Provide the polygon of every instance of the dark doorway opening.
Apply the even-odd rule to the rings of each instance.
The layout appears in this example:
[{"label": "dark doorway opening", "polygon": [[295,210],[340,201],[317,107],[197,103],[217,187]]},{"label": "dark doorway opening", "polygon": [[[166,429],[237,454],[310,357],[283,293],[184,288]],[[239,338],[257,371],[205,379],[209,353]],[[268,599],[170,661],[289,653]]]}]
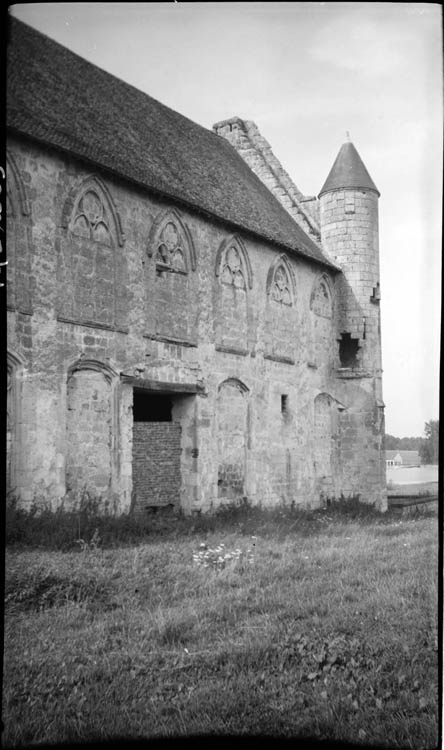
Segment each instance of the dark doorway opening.
[{"label": "dark doorway opening", "polygon": [[164,394],[160,394],[134,389],[133,398],[133,422],[172,422],[172,401],[171,396]]},{"label": "dark doorway opening", "polygon": [[342,333],[340,342],[339,343],[339,354],[341,367],[357,367],[359,363],[358,361],[359,339],[352,338],[350,333]]}]

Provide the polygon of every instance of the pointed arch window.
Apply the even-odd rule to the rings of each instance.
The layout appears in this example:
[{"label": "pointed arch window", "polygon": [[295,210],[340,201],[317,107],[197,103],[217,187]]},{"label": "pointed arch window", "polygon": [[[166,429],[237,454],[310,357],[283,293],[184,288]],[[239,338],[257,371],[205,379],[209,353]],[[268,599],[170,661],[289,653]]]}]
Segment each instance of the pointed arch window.
[{"label": "pointed arch window", "polygon": [[116,245],[122,246],[124,242],[124,237],[122,232],[120,218],[109,190],[99,177],[95,175],[90,175],[78,186],[72,190],[65,203],[62,216],[62,227],[66,228],[70,235],[99,243],[109,247]]},{"label": "pointed arch window", "polygon": [[148,257],[154,256],[157,277],[162,278],[166,272],[182,274],[188,274],[190,268],[194,271],[196,267],[196,253],[191,233],[188,227],[177,210],[171,208],[158,216],[152,226],[148,241],[147,253]]},{"label": "pointed arch window", "polygon": [[311,297],[311,303],[310,307],[315,314],[321,317],[328,318],[332,318],[332,298],[328,281],[326,277],[323,276],[315,282]]},{"label": "pointed arch window", "polygon": [[120,219],[112,196],[105,183],[97,175],[91,175],[74,186],[67,198],[63,207],[58,256],[58,315],[64,319],[97,324],[106,327],[124,326],[126,314],[126,260],[124,254],[116,251],[125,244]]},{"label": "pointed arch window", "polygon": [[293,270],[286,255],[282,254],[274,261],[269,270],[267,278],[267,296],[273,301],[279,304],[285,305],[290,307],[294,305],[295,295],[295,279]]},{"label": "pointed arch window", "polygon": [[252,271],[247,251],[242,240],[238,235],[234,235],[220,244],[216,258],[215,273],[221,284],[245,291],[252,288],[253,282]]},{"label": "pointed arch window", "polygon": [[189,342],[195,342],[197,323],[196,307],[192,304],[198,293],[199,279],[195,273],[197,262],[197,255],[190,229],[182,214],[175,208],[170,207],[159,213],[152,224],[147,241],[146,256],[152,260],[145,264],[145,282],[147,293],[145,298],[146,310],[147,330],[158,336]]},{"label": "pointed arch window", "polygon": [[246,286],[245,274],[242,266],[242,262],[239,251],[234,245],[229,247],[223,260],[221,272],[221,283],[229,285],[233,285],[235,288],[245,290]]},{"label": "pointed arch window", "polygon": [[284,265],[280,264],[276,268],[274,272],[270,291],[271,297],[275,302],[285,305],[292,306],[292,299],[290,281],[288,273]]},{"label": "pointed arch window", "polygon": [[183,242],[177,227],[173,221],[168,221],[163,228],[158,239],[156,254],[156,268],[161,271],[165,270],[182,273],[187,273],[186,258]]},{"label": "pointed arch window", "polygon": [[240,235],[233,235],[223,240],[218,249],[215,262],[214,315],[215,341],[217,349],[236,353],[245,356],[250,349],[249,307],[252,302],[249,293],[253,285],[252,270],[247,249]]},{"label": "pointed arch window", "polygon": [[264,328],[265,351],[263,355],[267,358],[275,359],[289,363],[294,363],[295,347],[295,333],[297,329],[296,292],[296,281],[294,272],[290,261],[284,253],[275,257],[269,268],[266,283],[266,302]]},{"label": "pointed arch window", "polygon": [[71,224],[71,230],[72,234],[110,246],[112,246],[109,225],[106,215],[106,211],[98,192],[90,188],[86,192],[82,194],[75,207]]}]

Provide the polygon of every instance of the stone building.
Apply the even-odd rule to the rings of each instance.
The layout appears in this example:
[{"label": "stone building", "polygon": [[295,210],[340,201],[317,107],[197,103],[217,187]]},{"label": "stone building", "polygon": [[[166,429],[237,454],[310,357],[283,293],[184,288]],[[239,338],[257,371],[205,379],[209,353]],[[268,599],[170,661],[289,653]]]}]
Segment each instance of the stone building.
[{"label": "stone building", "polygon": [[112,512],[123,513],[171,503],[188,513],[208,510],[243,497],[266,506],[287,503],[314,507],[333,497],[356,495],[381,509],[386,509],[379,299],[378,192],[352,142],[343,144],[318,198],[302,195],[253,123],[232,117],[207,130],[84,60],[17,20],[10,20],[8,48],[7,258],[8,369],[8,486],[25,507],[34,502],[68,507],[87,491]]}]

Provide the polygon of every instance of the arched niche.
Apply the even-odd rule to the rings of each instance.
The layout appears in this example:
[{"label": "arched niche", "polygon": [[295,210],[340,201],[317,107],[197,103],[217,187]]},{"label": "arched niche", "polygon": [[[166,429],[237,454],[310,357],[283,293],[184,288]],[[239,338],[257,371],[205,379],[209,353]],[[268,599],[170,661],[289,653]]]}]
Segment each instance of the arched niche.
[{"label": "arched niche", "polygon": [[109,365],[96,360],[82,359],[68,367],[66,403],[67,408],[66,429],[66,491],[78,498],[83,492],[87,492],[94,498],[106,499],[111,491],[117,470],[118,439],[117,430],[118,421],[117,394],[117,372]]},{"label": "arched niche", "polygon": [[322,392],[317,394],[314,400],[313,430],[314,434],[314,458],[316,478],[319,480],[329,479],[332,477],[333,453],[333,442],[336,429],[336,415],[334,414],[336,401],[328,392]]},{"label": "arched niche", "polygon": [[125,244],[119,215],[109,189],[98,176],[91,175],[74,186],[63,206],[58,247],[58,313],[60,317],[76,322],[90,323],[112,328],[125,325],[127,312],[126,297],[126,265],[124,255],[119,249]]},{"label": "arched niche", "polygon": [[247,479],[246,473],[247,463],[247,454],[249,439],[249,390],[243,382],[235,378],[228,378],[219,385],[217,395],[216,417],[217,421],[218,496],[221,500],[232,501],[244,496]]},{"label": "arched niche", "polygon": [[108,383],[111,384],[115,378],[119,377],[118,372],[110,365],[99,360],[85,358],[81,358],[68,367],[68,381],[74,373],[84,370],[100,372]]}]

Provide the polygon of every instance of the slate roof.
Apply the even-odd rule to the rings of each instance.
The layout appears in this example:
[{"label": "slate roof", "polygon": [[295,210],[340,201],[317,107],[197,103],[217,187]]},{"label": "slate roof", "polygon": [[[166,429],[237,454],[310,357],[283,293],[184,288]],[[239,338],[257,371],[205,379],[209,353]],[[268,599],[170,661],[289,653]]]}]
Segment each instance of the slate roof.
[{"label": "slate roof", "polygon": [[10,18],[7,66],[7,125],[10,130],[32,138],[99,166],[148,190],[172,199],[222,221],[234,228],[246,230],[285,249],[333,269],[339,269],[306,234],[224,138],[200,126],[128,84],[83,59],[39,32],[16,19]]},{"label": "slate roof", "polygon": [[319,194],[319,198],[324,193],[333,190],[344,188],[353,188],[370,189],[375,191],[380,194],[369,174],[354,144],[350,142],[346,142],[342,146],[326,180]]}]

